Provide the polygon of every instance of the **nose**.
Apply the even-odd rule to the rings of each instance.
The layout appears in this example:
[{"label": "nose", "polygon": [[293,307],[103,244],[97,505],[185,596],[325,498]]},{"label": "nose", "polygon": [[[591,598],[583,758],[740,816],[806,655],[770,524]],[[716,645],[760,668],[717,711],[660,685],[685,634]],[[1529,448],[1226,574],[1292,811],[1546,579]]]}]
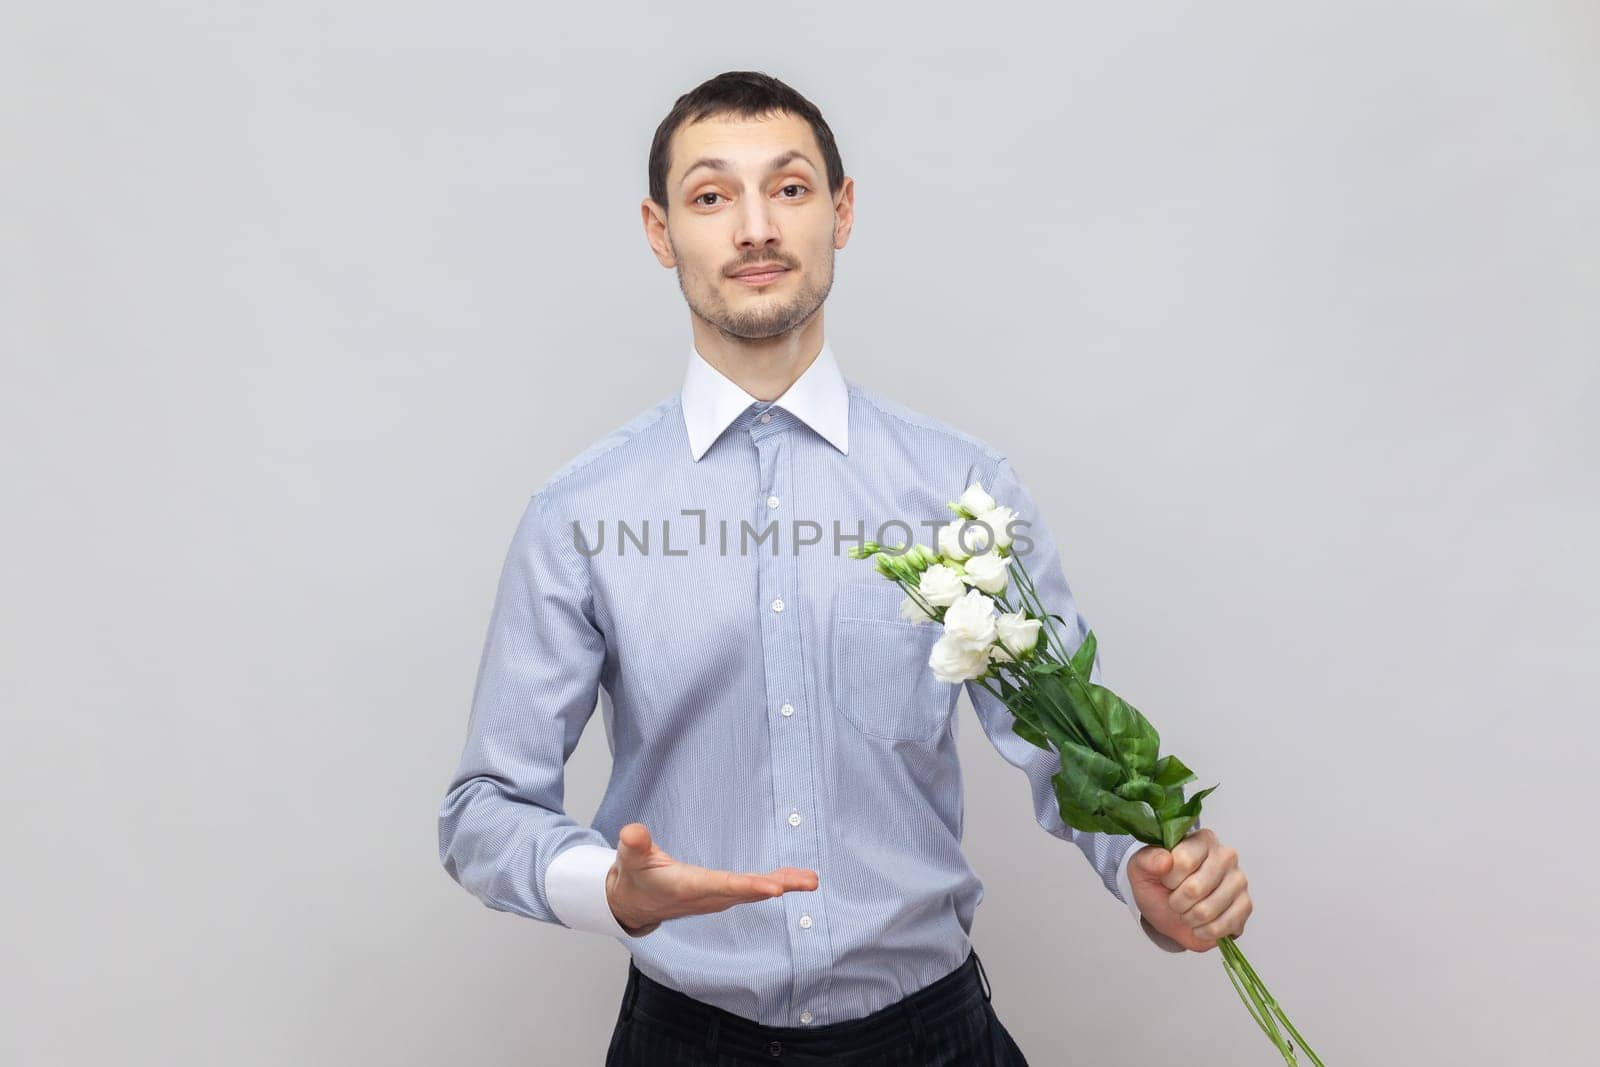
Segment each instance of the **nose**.
[{"label": "nose", "polygon": [[763,197],[747,197],[742,199],[736,241],[741,249],[762,248],[779,240],[780,234],[768,202]]}]

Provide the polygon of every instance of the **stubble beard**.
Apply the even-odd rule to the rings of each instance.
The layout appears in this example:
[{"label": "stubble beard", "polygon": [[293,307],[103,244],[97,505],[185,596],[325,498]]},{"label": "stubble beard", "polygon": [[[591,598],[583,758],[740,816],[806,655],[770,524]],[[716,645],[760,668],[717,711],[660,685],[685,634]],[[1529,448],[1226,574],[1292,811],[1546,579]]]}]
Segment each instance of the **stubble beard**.
[{"label": "stubble beard", "polygon": [[812,275],[805,276],[799,289],[792,298],[781,301],[767,300],[760,306],[740,311],[731,311],[719,288],[712,287],[704,299],[698,299],[686,283],[681,260],[676,270],[680,288],[692,312],[729,339],[762,340],[784,335],[798,329],[813,316],[823,303],[831,290],[833,271],[833,251],[830,247],[826,281],[819,284],[811,280]]}]

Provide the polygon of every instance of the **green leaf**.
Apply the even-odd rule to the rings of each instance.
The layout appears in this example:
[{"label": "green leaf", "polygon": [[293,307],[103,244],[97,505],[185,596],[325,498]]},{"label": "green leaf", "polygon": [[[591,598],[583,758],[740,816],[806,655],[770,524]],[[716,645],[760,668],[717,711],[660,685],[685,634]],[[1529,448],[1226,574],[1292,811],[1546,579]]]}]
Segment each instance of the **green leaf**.
[{"label": "green leaf", "polygon": [[1203,799],[1218,786],[1214,785],[1196,793],[1177,809],[1174,815],[1162,820],[1162,835],[1164,846],[1170,849],[1184,837],[1200,814]]},{"label": "green leaf", "polygon": [[1153,780],[1142,776],[1136,776],[1126,780],[1116,787],[1114,791],[1117,795],[1127,800],[1146,801],[1153,807],[1159,816],[1162,805],[1169,800],[1170,794],[1166,789]]},{"label": "green leaf", "polygon": [[1097,786],[1090,778],[1063,760],[1063,766],[1052,777],[1060,803],[1097,817],[1102,808],[1102,798],[1106,791]]},{"label": "green leaf", "polygon": [[1069,741],[1060,746],[1062,767],[1068,772],[1081,775],[1101,791],[1115,790],[1124,778],[1123,768],[1116,761],[1075,743]]},{"label": "green leaf", "polygon": [[1059,742],[1082,743],[1083,734],[1075,716],[1065,700],[1064,692],[1065,678],[1061,676],[1048,676],[1042,679],[1034,679],[1027,690],[1030,706],[1034,711],[1034,723],[1053,740]]},{"label": "green leaf", "polygon": [[1125,828],[1121,832],[1128,833],[1148,843],[1154,843],[1162,840],[1161,827],[1151,806],[1143,801],[1126,800],[1114,794],[1106,794],[1103,800],[1103,812]]},{"label": "green leaf", "polygon": [[1106,723],[1103,711],[1096,705],[1093,693],[1094,685],[1063,676],[1057,682],[1055,697],[1065,709],[1088,743],[1095,751],[1114,759],[1119,757]]},{"label": "green leaf", "polygon": [[1159,759],[1156,763],[1152,777],[1161,785],[1167,787],[1180,786],[1196,779],[1196,775],[1174,755],[1170,754]]},{"label": "green leaf", "polygon": [[1124,765],[1148,777],[1153,777],[1159,749],[1159,734],[1143,715],[1107,687],[1094,683],[1088,683],[1092,705],[1116,758]]},{"label": "green leaf", "polygon": [[1085,638],[1071,657],[1071,663],[1074,669],[1086,680],[1091,672],[1097,645],[1097,641],[1092,629],[1086,633]]},{"label": "green leaf", "polygon": [[1185,802],[1181,785],[1171,787],[1162,787],[1163,795],[1160,801],[1155,803],[1156,812],[1159,819],[1165,820],[1170,817],[1177,815]]},{"label": "green leaf", "polygon": [[1122,833],[1121,829],[1114,821],[1095,814],[1100,792],[1080,777],[1064,770],[1055,773],[1051,779],[1057,798],[1059,811],[1065,824],[1081,831],[1107,833]]},{"label": "green leaf", "polygon": [[1019,718],[1013,718],[1012,731],[1037,747],[1053,753],[1054,750],[1045,735]]},{"label": "green leaf", "polygon": [[1012,687],[1002,677],[1000,681],[1001,701],[1016,717],[1038,727],[1038,713],[1030,690]]},{"label": "green leaf", "polygon": [[1174,815],[1161,819],[1161,844],[1170,851],[1182,839],[1196,819],[1194,815]]},{"label": "green leaf", "polygon": [[1179,810],[1185,814],[1192,814],[1196,816],[1200,814],[1202,800],[1220,785],[1219,783],[1200,791],[1191,796]]}]

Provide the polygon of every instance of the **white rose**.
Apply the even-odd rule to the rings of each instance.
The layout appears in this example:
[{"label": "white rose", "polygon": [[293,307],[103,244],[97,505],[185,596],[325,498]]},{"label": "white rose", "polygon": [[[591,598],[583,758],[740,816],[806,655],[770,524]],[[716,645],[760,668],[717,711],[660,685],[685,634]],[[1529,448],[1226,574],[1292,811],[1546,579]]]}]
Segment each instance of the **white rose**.
[{"label": "white rose", "polygon": [[944,619],[945,637],[960,641],[972,647],[985,650],[994,643],[997,635],[994,600],[976,589],[971,589],[946,608]]},{"label": "white rose", "polygon": [[1006,651],[1019,657],[1036,645],[1042,624],[1040,620],[1028,618],[1024,612],[1010,612],[997,615],[996,628],[999,641]]},{"label": "white rose", "polygon": [[988,668],[988,647],[972,648],[948,632],[936,641],[929,655],[928,663],[938,680],[949,683],[959,683],[981,676]]},{"label": "white rose", "polygon": [[1008,560],[997,553],[992,551],[982,555],[970,557],[963,565],[965,573],[962,578],[966,583],[988,594],[999,594],[1005,590],[1008,579]]},{"label": "white rose", "polygon": [[908,595],[902,599],[900,606],[900,616],[903,620],[918,623],[935,621],[935,617],[927,612],[914,596]]},{"label": "white rose", "polygon": [[972,515],[979,515],[994,508],[996,504],[992,498],[983,488],[979,482],[974,482],[962,493],[957,503]]},{"label": "white rose", "polygon": [[944,564],[933,564],[923,571],[919,578],[918,589],[925,600],[933,607],[947,607],[958,599],[967,588],[956,570]]},{"label": "white rose", "polygon": [[1012,508],[1005,506],[997,506],[977,515],[978,519],[987,524],[993,532],[995,547],[1009,547],[1013,541],[1007,526],[1016,519],[1016,513]]},{"label": "white rose", "polygon": [[[970,520],[959,518],[939,528],[938,545],[941,554],[950,559],[964,561],[975,552],[981,553],[990,549],[990,536],[983,527]],[[965,535],[966,548],[962,546],[962,526],[966,526]]]}]

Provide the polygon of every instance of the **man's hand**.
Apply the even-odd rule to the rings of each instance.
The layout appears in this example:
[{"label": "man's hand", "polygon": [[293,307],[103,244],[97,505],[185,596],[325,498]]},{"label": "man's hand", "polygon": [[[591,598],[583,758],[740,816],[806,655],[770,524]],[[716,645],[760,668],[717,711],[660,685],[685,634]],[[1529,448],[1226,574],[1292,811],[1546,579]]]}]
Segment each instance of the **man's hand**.
[{"label": "man's hand", "polygon": [[1126,869],[1137,907],[1150,924],[1191,951],[1203,952],[1212,949],[1222,936],[1239,937],[1254,906],[1247,891],[1247,880],[1234,849],[1220,843],[1212,829],[1198,830],[1169,850],[1153,845],[1140,846]]},{"label": "man's hand", "polygon": [[616,861],[607,874],[606,893],[613,914],[630,936],[643,937],[669,918],[722,911],[737,904],[768,899],[789,891],[815,891],[819,881],[815,871],[790,867],[778,868],[767,874],[734,873],[678,862],[656,845],[644,823],[629,823],[619,831]]}]

